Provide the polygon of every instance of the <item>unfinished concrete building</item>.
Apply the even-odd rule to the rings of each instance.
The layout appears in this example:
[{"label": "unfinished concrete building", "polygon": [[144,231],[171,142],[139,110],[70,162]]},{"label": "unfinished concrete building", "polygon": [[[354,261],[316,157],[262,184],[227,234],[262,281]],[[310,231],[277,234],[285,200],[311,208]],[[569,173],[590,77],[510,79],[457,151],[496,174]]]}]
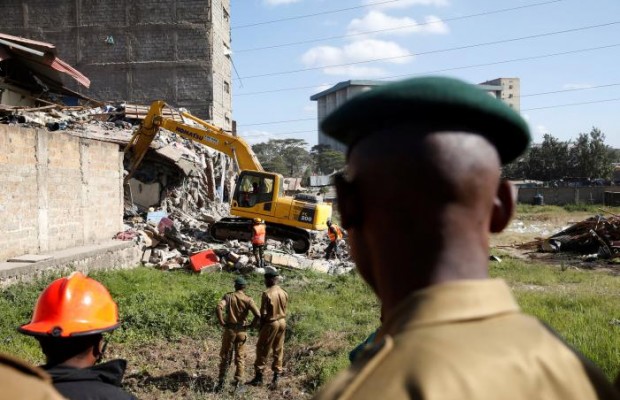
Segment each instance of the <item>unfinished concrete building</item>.
[{"label": "unfinished concrete building", "polygon": [[[351,80],[340,82],[332,87],[310,97],[310,99],[317,102],[317,110],[319,127],[321,122],[326,116],[351,98],[375,87],[389,83],[388,81],[366,80]],[[491,95],[506,102],[511,107],[520,112],[520,82],[519,78],[500,78],[491,80],[478,84],[482,89],[487,91]],[[346,152],[346,146],[332,138],[324,134],[319,128],[318,143],[328,145],[335,150]]]},{"label": "unfinished concrete building", "polygon": [[0,12],[3,17],[2,32],[53,43],[58,47],[60,57],[89,77],[92,83],[88,90],[74,86],[75,90],[95,99],[105,101],[124,101],[145,104],[161,98],[174,106],[187,108],[190,112],[227,130],[232,130],[232,111],[230,29],[230,0],[57,0],[52,3],[46,0],[3,0],[0,4]]}]

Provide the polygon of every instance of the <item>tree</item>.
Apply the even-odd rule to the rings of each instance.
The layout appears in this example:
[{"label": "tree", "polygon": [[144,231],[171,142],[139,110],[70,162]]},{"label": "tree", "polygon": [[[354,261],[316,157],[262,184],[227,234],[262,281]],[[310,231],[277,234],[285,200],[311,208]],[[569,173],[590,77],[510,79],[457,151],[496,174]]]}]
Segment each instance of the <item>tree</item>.
[{"label": "tree", "polygon": [[344,167],[346,161],[345,156],[342,152],[334,150],[328,145],[324,144],[319,144],[312,147],[310,154],[312,158],[315,172],[325,175],[331,174],[334,170],[338,170]]},{"label": "tree", "polygon": [[251,146],[254,152],[266,171],[276,172],[288,177],[302,177],[305,171],[311,163],[311,158],[309,153],[306,149],[307,143],[302,139],[271,139],[266,143],[261,143]]},{"label": "tree", "polygon": [[566,174],[569,165],[568,160],[570,142],[561,141],[550,134],[545,134],[542,144],[533,146],[529,150],[526,155],[505,167],[503,172],[504,176],[512,178],[532,179],[539,180],[555,180],[563,178]]},{"label": "tree", "polygon": [[614,160],[614,149],[605,144],[605,135],[598,128],[593,127],[589,134],[585,133],[580,133],[569,154],[571,167],[570,171],[572,176],[576,177],[597,178],[610,178],[613,171],[612,164]]},{"label": "tree", "polygon": [[575,141],[561,141],[549,134],[544,135],[544,139],[541,145],[533,145],[526,154],[514,162],[504,167],[502,176],[515,179],[558,180],[567,177],[592,178],[603,178],[607,179],[611,176],[613,168],[612,164],[617,156],[614,149],[604,143],[606,137],[598,128],[593,128],[589,134],[581,133]]}]

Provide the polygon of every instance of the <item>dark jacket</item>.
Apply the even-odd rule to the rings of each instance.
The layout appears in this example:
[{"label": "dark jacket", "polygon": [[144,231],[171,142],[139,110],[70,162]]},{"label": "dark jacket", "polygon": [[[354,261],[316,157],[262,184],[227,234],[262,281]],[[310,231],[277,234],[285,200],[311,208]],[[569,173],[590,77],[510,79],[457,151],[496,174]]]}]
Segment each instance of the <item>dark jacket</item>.
[{"label": "dark jacket", "polygon": [[43,369],[52,377],[54,388],[64,396],[71,400],[133,400],[137,398],[126,392],[120,388],[122,379],[126,368],[126,361],[117,359],[88,368],[81,369],[58,365],[56,366],[43,366]]}]

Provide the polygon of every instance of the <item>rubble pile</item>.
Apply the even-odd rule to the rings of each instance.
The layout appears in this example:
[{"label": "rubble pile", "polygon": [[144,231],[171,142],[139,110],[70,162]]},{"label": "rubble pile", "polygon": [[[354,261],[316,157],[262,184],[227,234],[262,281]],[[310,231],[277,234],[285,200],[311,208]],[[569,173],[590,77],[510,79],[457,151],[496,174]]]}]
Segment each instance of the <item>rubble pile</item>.
[{"label": "rubble pile", "polygon": [[[209,235],[209,225],[229,215],[229,204],[223,200],[228,197],[234,177],[231,164],[224,155],[198,143],[193,142],[162,128],[151,145],[152,151],[147,156],[129,184],[125,185],[125,230],[116,235],[117,239],[136,241],[143,249],[142,261],[144,265],[166,270],[186,268],[199,272],[222,270],[240,273],[265,272],[256,266],[250,242],[229,241],[222,243],[215,240]],[[127,144],[148,108],[123,104],[93,107],[81,106],[70,107],[55,105],[34,108],[14,107],[0,108],[0,122],[33,128],[46,128],[51,131],[62,131],[75,136],[116,143],[122,146]],[[355,266],[349,259],[346,241],[342,241],[334,260],[324,260],[325,250],[330,241],[325,233],[314,232],[311,247],[306,255],[295,254],[291,244],[268,240],[264,257],[268,264],[291,269],[309,269],[335,274],[349,273]],[[154,185],[155,201],[151,204],[138,204],[136,197],[138,191],[131,189],[138,185]],[[212,250],[215,261],[199,269],[192,261],[193,256]],[[184,118],[173,109],[165,109],[169,118]],[[193,121],[183,120],[188,125]]]},{"label": "rubble pile", "polygon": [[601,215],[597,215],[575,224],[545,239],[540,239],[520,245],[519,248],[535,248],[539,251],[544,252],[567,252],[576,253],[584,256],[584,259],[591,260],[599,258],[606,259],[620,257],[620,216],[614,215],[608,218]]},{"label": "rubble pile", "polygon": [[[128,222],[127,230],[118,234],[117,239],[135,240],[143,249],[142,264],[163,270],[186,269],[201,273],[217,271],[225,271],[243,274],[254,273],[263,274],[264,270],[258,267],[252,252],[252,243],[236,240],[219,242],[210,237],[208,230],[209,223],[193,228],[188,228],[183,224],[166,216],[165,211],[150,212],[146,222],[139,216]],[[341,240],[335,259],[324,260],[325,250],[329,242],[326,232],[318,233],[309,252],[305,255],[295,254],[291,242],[282,242],[267,240],[265,251],[265,260],[267,264],[290,270],[312,270],[332,274],[343,274],[348,273],[355,268],[354,262],[350,261],[346,242]],[[198,266],[193,258],[207,252],[214,253],[214,260]]]}]

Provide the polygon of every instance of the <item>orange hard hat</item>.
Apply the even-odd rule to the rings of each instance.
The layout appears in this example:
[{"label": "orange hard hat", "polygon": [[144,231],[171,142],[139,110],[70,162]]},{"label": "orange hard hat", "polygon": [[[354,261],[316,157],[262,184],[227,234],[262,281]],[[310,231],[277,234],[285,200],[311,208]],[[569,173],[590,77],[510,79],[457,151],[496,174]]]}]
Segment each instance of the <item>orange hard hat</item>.
[{"label": "orange hard hat", "polygon": [[99,282],[78,272],[74,272],[70,276],[53,281],[40,295],[34,310],[31,322],[20,327],[19,331],[27,335],[40,336],[69,337],[73,336],[95,334],[116,329],[119,325],[118,308],[107,289]]}]

